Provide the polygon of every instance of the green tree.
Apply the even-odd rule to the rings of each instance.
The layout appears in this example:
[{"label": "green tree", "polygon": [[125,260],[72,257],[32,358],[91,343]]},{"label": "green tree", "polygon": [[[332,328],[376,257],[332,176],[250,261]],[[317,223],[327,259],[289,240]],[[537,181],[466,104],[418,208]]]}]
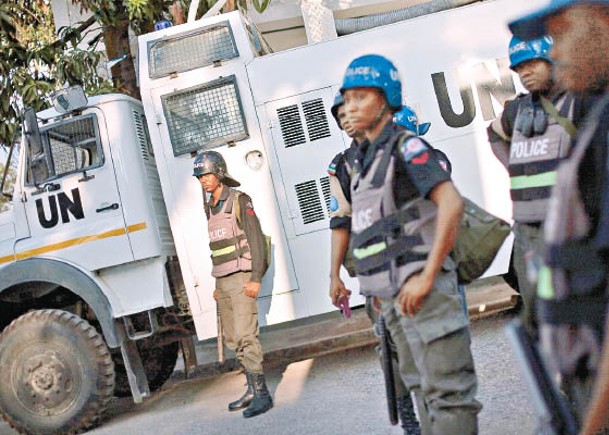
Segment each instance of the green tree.
[{"label": "green tree", "polygon": [[[11,166],[6,176],[6,180],[4,182],[3,191],[2,193],[12,193],[12,188],[14,184],[16,177],[16,173],[15,169]],[[4,211],[9,208],[10,197],[6,196],[3,194],[0,197],[0,212]],[[5,169],[5,165],[2,163],[0,163],[0,182],[2,181],[2,177],[4,173]]]},{"label": "green tree", "polygon": [[77,48],[78,44],[82,37],[82,32],[87,26],[61,29],[56,36],[49,0],[11,0],[0,4],[0,115],[3,121],[0,125],[0,144],[5,145],[9,143],[19,122],[19,116],[22,108],[26,106],[39,110],[46,106],[46,98],[55,90],[67,84],[81,84],[92,94],[110,90],[112,84],[105,82],[95,71],[102,54],[92,46],[85,50]]},{"label": "green tree", "polygon": [[[117,63],[111,69],[111,75],[115,87],[132,96],[139,99],[139,89],[137,88],[135,66],[130,52],[129,39],[129,28],[137,35],[154,31],[154,23],[171,16],[175,24],[184,23],[192,0],[72,0],[73,4],[81,5],[81,10],[91,12],[97,22],[102,26],[103,38],[107,55],[109,60],[118,59],[125,55],[125,60]],[[227,0],[223,11],[232,11],[236,7],[247,10],[248,1],[260,12],[264,11],[270,4],[270,0],[237,0]],[[218,0],[200,0],[196,16],[200,17],[210,9]]]},{"label": "green tree", "polygon": [[[32,107],[37,111],[45,107],[50,93],[67,85],[81,84],[89,96],[114,91],[121,91],[139,99],[134,63],[129,47],[129,28],[137,35],[152,31],[156,21],[172,15],[175,22],[184,22],[191,0],[72,0],[73,4],[80,5],[81,9],[92,13],[91,18],[75,27],[63,27],[56,32],[49,0],[6,0],[0,4],[0,114],[4,122],[0,123],[0,145],[8,145],[18,124],[21,107]],[[111,60],[126,57],[111,68],[111,83],[100,76],[97,69],[102,53],[97,49],[100,43],[104,43],[107,59]],[[236,0],[238,7],[246,9],[249,1],[260,12],[268,7],[270,0]],[[94,23],[101,25],[101,33],[92,39],[85,48],[78,47]],[[197,17],[203,15],[218,0],[200,0]],[[235,6],[235,0],[228,0],[224,10],[232,10]]]}]

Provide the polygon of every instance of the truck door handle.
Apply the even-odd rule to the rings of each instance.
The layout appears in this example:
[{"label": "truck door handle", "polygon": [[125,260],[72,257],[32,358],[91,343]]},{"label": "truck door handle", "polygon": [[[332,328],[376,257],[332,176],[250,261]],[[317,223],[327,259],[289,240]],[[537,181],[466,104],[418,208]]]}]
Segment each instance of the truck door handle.
[{"label": "truck door handle", "polygon": [[110,210],[116,210],[119,208],[119,204],[118,203],[114,203],[108,206],[96,209],[97,214],[98,213]]}]

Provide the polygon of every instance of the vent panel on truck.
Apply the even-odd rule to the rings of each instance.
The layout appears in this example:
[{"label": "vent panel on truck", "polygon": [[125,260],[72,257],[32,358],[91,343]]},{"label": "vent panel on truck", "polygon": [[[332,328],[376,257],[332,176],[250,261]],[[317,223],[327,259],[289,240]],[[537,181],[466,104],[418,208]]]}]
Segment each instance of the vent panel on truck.
[{"label": "vent panel on truck", "polygon": [[302,105],[309,135],[310,141],[318,140],[330,136],[330,132],[326,116],[322,99],[317,99],[303,102]]},{"label": "vent panel on truck", "polygon": [[307,224],[325,219],[325,216],[319,195],[317,186],[315,180],[310,180],[294,186],[298,200],[300,211],[304,224]]},{"label": "vent panel on truck", "polygon": [[327,165],[337,153],[345,149],[345,142],[340,130],[330,115],[330,109],[335,92],[330,88],[321,89],[266,103],[266,110],[270,121],[273,144],[278,160],[281,177],[277,179],[278,189],[285,189],[286,195],[285,202],[281,204],[285,209],[285,214],[291,217],[295,235],[304,235],[328,229],[330,214],[329,208],[330,192],[329,179],[327,175]]},{"label": "vent panel on truck", "polygon": [[281,131],[286,148],[301,144],[306,143],[306,139],[302,123],[297,105],[290,105],[277,110]]}]

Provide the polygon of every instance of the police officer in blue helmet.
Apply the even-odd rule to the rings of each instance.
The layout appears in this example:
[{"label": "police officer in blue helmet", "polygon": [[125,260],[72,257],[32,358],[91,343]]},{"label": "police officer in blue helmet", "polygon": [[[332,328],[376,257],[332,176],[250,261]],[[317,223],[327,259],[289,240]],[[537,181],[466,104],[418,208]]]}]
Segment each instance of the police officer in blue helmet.
[{"label": "police officer in blue helmet", "polygon": [[[331,217],[330,221],[331,237],[330,297],[335,305],[340,306],[340,299],[348,299],[351,291],[347,289],[340,275],[341,267],[345,266],[350,276],[356,276],[353,267],[353,257],[348,249],[351,226],[351,199],[350,188],[352,176],[355,170],[357,148],[365,139],[365,134],[354,130],[346,116],[343,96],[339,91],[335,97],[331,111],[339,127],[353,140],[347,149],[337,154],[332,160],[328,169],[330,188],[330,199],[329,206]],[[429,430],[429,418],[422,399],[418,374],[410,353],[404,355],[410,348],[402,347],[400,353],[389,335],[392,353],[397,408],[399,419],[405,435],[416,435]],[[419,125],[415,112],[407,106],[395,114],[394,122],[416,134],[425,134],[429,128],[429,123]],[[378,312],[373,306],[372,297],[366,297],[366,310],[372,322],[376,325],[378,321]],[[400,363],[403,368],[409,367],[410,391],[403,382],[399,370]],[[434,150],[441,165],[449,170],[450,164],[446,156],[438,150]],[[411,397],[411,391],[418,404],[419,418],[418,420]],[[375,333],[380,336],[375,325]]]},{"label": "police officer in blue helmet", "polygon": [[366,139],[358,146],[354,173],[351,183],[351,246],[361,293],[378,299],[384,318],[398,350],[402,378],[409,389],[414,386],[413,372],[406,368],[409,354],[421,379],[422,392],[429,416],[430,432],[441,434],[477,434],[477,414],[482,407],[475,398],[477,380],[470,348],[469,322],[462,308],[463,301],[457,287],[456,266],[449,255],[456,237],[464,204],[449,175],[434,157],[430,146],[424,140],[393,122],[393,117],[402,107],[402,85],[398,71],[390,60],[380,55],[366,55],[354,59],[346,69],[341,89],[345,102],[346,117],[356,131],[364,133]]},{"label": "police officer in blue helmet", "polygon": [[554,47],[551,54],[555,62],[555,76],[560,86],[579,95],[598,98],[578,131],[571,154],[561,164],[556,175],[556,187],[553,191],[545,223],[543,260],[546,265],[539,273],[538,288],[540,343],[544,353],[561,375],[563,391],[567,393],[579,423],[583,422],[583,428],[579,433],[586,435],[609,433],[609,415],[606,410],[609,399],[609,324],[607,320],[609,268],[609,172],[607,163],[609,144],[609,0],[554,0],[508,25],[518,38],[531,39],[547,33],[554,38]]},{"label": "police officer in blue helmet", "polygon": [[522,40],[514,36],[509,43],[510,68],[517,73],[524,87],[528,92],[507,103],[503,114],[488,127],[488,135],[492,150],[499,160],[506,168],[510,177],[510,193],[513,205],[514,235],[513,262],[523,303],[521,317],[527,332],[535,339],[538,335],[536,317],[536,286],[529,278],[531,274],[527,273],[528,265],[532,264],[531,259],[541,255],[543,247],[543,227],[556,170],[560,163],[571,152],[571,143],[576,131],[573,121],[576,105],[574,96],[557,87],[553,79],[553,67],[550,55],[553,41],[548,35],[532,40]]}]

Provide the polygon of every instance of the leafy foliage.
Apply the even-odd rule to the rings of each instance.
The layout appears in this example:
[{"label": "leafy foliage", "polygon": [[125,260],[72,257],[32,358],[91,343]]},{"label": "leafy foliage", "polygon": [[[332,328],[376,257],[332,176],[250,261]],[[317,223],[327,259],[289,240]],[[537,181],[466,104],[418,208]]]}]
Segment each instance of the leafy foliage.
[{"label": "leafy foliage", "polygon": [[19,161],[19,156],[21,144],[21,130],[19,127],[12,139],[12,152],[10,147],[0,148],[0,212],[7,210],[9,208],[16,180]]},{"label": "leafy foliage", "polygon": [[82,38],[80,29],[64,27],[56,34],[49,0],[11,0],[0,4],[0,115],[4,121],[0,125],[0,144],[5,145],[9,143],[19,122],[20,112],[23,107],[33,107],[36,111],[46,107],[47,99],[52,92],[66,85],[82,84],[90,95],[111,91],[114,87],[96,73],[101,54],[94,45],[85,49],[77,47]]},{"label": "leafy foliage", "polygon": [[[51,0],[5,0],[0,3],[0,115],[3,121],[0,125],[0,146],[8,144],[18,124],[20,112],[23,107],[31,107],[38,111],[46,107],[48,98],[52,92],[67,85],[81,84],[88,95],[96,95],[119,90],[139,98],[133,59],[129,49],[130,45],[129,27],[137,35],[153,31],[155,21],[167,18],[171,9],[176,22],[184,22],[192,0],[72,0],[73,4],[80,5],[81,10],[91,12],[93,19],[76,27],[63,27],[56,32],[51,9]],[[125,60],[111,69],[112,82],[97,72],[104,53],[110,59],[117,59],[126,54]],[[251,3],[257,11],[261,12],[269,6],[270,0],[228,0],[225,7],[232,8],[235,3],[244,10]],[[101,33],[87,44],[82,43],[89,25],[95,22],[101,25]],[[218,0],[200,0],[197,17],[202,16]],[[97,50],[103,41],[106,53]]]}]

